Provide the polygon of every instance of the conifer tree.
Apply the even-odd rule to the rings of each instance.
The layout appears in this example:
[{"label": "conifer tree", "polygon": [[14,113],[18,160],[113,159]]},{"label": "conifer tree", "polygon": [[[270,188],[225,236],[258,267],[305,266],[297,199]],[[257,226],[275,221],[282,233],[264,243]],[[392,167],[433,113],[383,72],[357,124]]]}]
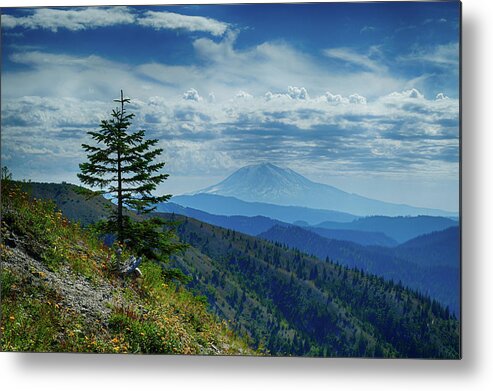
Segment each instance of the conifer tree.
[{"label": "conifer tree", "polygon": [[122,90],[121,97],[113,101],[121,103],[121,108],[113,109],[110,120],[102,120],[99,131],[89,131],[88,134],[96,141],[96,145],[81,144],[86,153],[88,161],[79,165],[80,169],[78,176],[81,182],[93,188],[101,189],[91,193],[92,196],[104,194],[109,194],[116,202],[117,208],[103,224],[106,231],[116,233],[118,242],[129,242],[136,248],[147,251],[147,255],[151,257],[149,252],[164,245],[167,241],[165,237],[154,234],[154,230],[163,222],[159,219],[150,219],[140,222],[131,221],[128,215],[124,213],[124,208],[132,209],[139,214],[145,214],[154,210],[156,203],[167,201],[172,195],[154,196],[152,193],[160,183],[167,179],[168,174],[159,173],[166,163],[154,161],[162,152],[162,148],[155,148],[158,139],[145,139],[145,130],[130,131],[131,121],[134,117],[133,113],[127,113],[124,104],[130,102],[129,98],[124,98]]}]

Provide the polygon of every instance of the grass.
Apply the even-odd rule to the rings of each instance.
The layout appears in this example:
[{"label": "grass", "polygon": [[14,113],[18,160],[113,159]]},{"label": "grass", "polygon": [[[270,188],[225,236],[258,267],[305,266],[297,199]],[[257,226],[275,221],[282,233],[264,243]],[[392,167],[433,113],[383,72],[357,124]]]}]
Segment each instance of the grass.
[{"label": "grass", "polygon": [[[93,233],[66,219],[51,201],[30,198],[17,187],[6,181],[2,181],[2,259],[11,263],[13,258],[12,241],[23,248],[31,257],[41,261],[50,272],[59,275],[62,271],[74,277],[88,281],[97,289],[98,285],[113,286],[113,298],[105,304],[112,310],[107,321],[93,321],[97,314],[83,315],[75,311],[53,287],[45,277],[42,270],[26,271],[21,268],[6,268],[1,270],[1,351],[132,353],[163,354],[256,354],[248,346],[246,341],[233,334],[226,324],[209,312],[203,298],[195,296],[183,287],[166,279],[159,265],[145,260],[141,266],[143,277],[138,279],[122,278],[113,272],[116,257],[114,249],[104,246]],[[124,248],[123,256],[129,256],[130,252]]]},{"label": "grass", "polygon": [[72,223],[59,212],[52,201],[40,199],[31,199],[15,185],[6,185],[2,182],[2,237],[9,237],[7,229],[19,237],[19,241],[29,253],[38,257],[52,270],[57,270],[63,265],[68,265],[76,272],[88,278],[102,277],[104,271],[109,269],[112,253],[91,232],[82,229],[78,223]]}]

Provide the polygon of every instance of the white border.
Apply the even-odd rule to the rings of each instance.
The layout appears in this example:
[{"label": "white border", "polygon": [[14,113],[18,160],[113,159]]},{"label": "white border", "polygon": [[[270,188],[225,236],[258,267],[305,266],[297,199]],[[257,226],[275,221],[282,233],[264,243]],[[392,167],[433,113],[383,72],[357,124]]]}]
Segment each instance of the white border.
[{"label": "white border", "polygon": [[[493,153],[491,117],[493,100],[488,86],[493,86],[491,74],[493,69],[491,42],[493,37],[493,24],[490,19],[493,2],[481,0],[463,0],[463,211],[463,361],[374,360],[277,358],[171,357],[167,356],[131,357],[112,355],[25,354],[0,353],[0,379],[3,389],[97,390],[101,389],[120,390],[133,389],[202,390],[330,390],[417,390],[489,390],[493,381],[493,320],[493,256],[492,252],[493,218]],[[18,1],[2,0],[0,6],[93,5],[168,4],[180,3],[195,4],[199,1],[90,1]],[[231,3],[234,1],[213,1],[213,3]],[[244,1],[248,3],[261,1]]]}]

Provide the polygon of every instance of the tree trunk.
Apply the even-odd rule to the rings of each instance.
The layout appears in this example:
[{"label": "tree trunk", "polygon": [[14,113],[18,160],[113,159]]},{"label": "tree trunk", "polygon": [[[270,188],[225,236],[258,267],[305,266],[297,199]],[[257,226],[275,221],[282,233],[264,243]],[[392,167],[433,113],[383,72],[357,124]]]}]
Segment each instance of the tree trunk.
[{"label": "tree trunk", "polygon": [[[118,143],[117,160],[118,182],[118,194],[117,199],[118,197],[117,203],[118,207],[117,212],[117,226],[118,232],[117,231],[118,241],[123,242],[124,238],[123,231],[123,210],[122,187],[122,181],[121,154],[120,147],[121,149],[120,130],[122,129],[117,129],[119,130],[118,137],[119,138]],[[121,102],[122,108],[121,107],[120,125],[123,120],[123,90],[121,90]]]},{"label": "tree trunk", "polygon": [[117,231],[118,241],[122,242],[123,240],[123,211],[122,188],[122,181],[121,170],[120,151],[118,151],[118,184],[117,207],[117,225],[118,233]]}]

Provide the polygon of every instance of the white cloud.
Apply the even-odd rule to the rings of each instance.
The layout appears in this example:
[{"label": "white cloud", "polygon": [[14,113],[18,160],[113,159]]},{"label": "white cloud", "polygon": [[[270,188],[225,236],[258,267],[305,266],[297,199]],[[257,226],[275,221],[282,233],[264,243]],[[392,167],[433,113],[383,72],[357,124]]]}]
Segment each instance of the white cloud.
[{"label": "white cloud", "polygon": [[344,104],[354,104],[367,105],[367,98],[357,93],[352,94],[347,97],[343,96],[339,94],[333,94],[329,91],[326,91],[324,95],[315,99],[317,100],[324,101],[328,103],[333,105]]},{"label": "white cloud", "polygon": [[186,100],[190,101],[194,101],[198,102],[203,100],[203,99],[199,94],[197,90],[193,88],[192,88],[188,90],[183,94],[183,99]]},{"label": "white cloud", "polygon": [[157,83],[153,83],[143,79],[139,69],[122,63],[108,60],[98,56],[75,56],[60,54],[47,53],[39,51],[24,51],[14,53],[9,57],[11,61],[27,65],[25,69],[17,71],[2,71],[2,99],[17,98],[24,96],[69,97],[80,99],[102,100],[113,99],[122,88],[132,96],[177,95],[183,87],[175,88],[171,86],[164,88]]},{"label": "white cloud", "polygon": [[183,175],[187,176],[196,175],[200,176],[209,175],[221,175],[222,173],[227,172],[234,168],[238,168],[236,161],[226,152],[221,149],[221,141],[215,140],[197,142],[186,140],[164,141],[159,145],[163,150],[163,160],[167,162],[166,168],[175,175]]},{"label": "white cloud", "polygon": [[229,94],[231,89],[248,91],[254,95],[264,94],[266,90],[272,92],[285,90],[286,86],[302,86],[312,94],[319,95],[329,88],[345,94],[350,94],[355,90],[366,96],[375,96],[390,92],[402,87],[405,81],[391,76],[386,72],[369,72],[366,68],[360,71],[345,72],[338,68],[332,68],[320,63],[318,59],[300,51],[283,42],[265,42],[259,45],[240,50],[235,47],[236,32],[230,30],[225,35],[223,39],[217,42],[207,38],[201,38],[194,41],[193,46],[205,65],[200,71],[201,85],[193,84],[205,90],[214,90],[218,99]]},{"label": "white cloud", "polygon": [[[19,51],[10,56],[13,61],[31,66],[21,71],[1,73],[4,84],[4,96],[44,95],[49,96],[70,96],[80,98],[107,99],[107,95],[115,88],[124,88],[133,96],[148,97],[157,95],[172,98],[180,97],[192,84],[197,91],[213,91],[217,102],[229,99],[238,90],[247,91],[252,95],[264,95],[267,90],[278,91],[305,81],[304,90],[291,89],[290,95],[302,98],[309,95],[303,91],[313,90],[315,95],[323,93],[323,85],[332,86],[343,93],[350,86],[363,85],[363,92],[372,89],[372,85],[387,89],[395,84],[384,77],[373,77],[353,75],[349,78],[332,76],[327,70],[319,67],[308,57],[285,45],[263,44],[244,51],[234,50],[234,34],[228,33],[225,38],[218,43],[205,39],[195,40],[196,51],[206,60],[202,66],[190,65],[171,65],[156,63],[151,63],[132,66],[107,60],[98,56],[74,56],[62,54],[45,53],[40,51]],[[257,72],[250,72],[253,67]]]},{"label": "white cloud", "polygon": [[309,96],[306,89],[303,87],[299,88],[299,87],[288,86],[288,95],[293,99],[301,100],[305,100],[309,99]]},{"label": "white cloud", "polygon": [[341,103],[349,103],[349,99],[344,97],[339,94],[335,94],[335,95],[328,91],[327,91],[324,96],[324,97],[328,103],[340,104]]},{"label": "white cloud", "polygon": [[[2,74],[3,91],[1,96],[4,101],[21,96],[71,97],[82,100],[110,101],[116,96],[115,86],[124,88],[126,94],[136,98],[132,103],[141,114],[141,122],[143,126],[158,124],[163,129],[169,129],[170,134],[180,135],[181,129],[196,133],[209,129],[217,129],[220,124],[247,120],[251,123],[280,123],[306,129],[326,125],[350,126],[346,116],[381,115],[392,106],[396,115],[409,116],[402,107],[408,101],[427,101],[416,88],[368,98],[353,82],[340,89],[341,81],[354,81],[345,77],[333,78],[319,75],[312,98],[308,93],[308,87],[288,81],[280,88],[269,90],[268,83],[281,84],[285,79],[301,77],[300,68],[284,72],[276,67],[279,47],[269,44],[273,50],[265,51],[266,44],[239,52],[233,49],[232,42],[221,42],[214,47],[223,47],[225,59],[216,64],[210,64],[203,68],[188,66],[170,66],[163,64],[144,64],[133,67],[109,61],[97,56],[81,57],[37,52],[19,52],[12,56],[12,60],[28,65],[33,68],[20,72]],[[311,70],[317,67],[288,47],[287,57]],[[197,91],[215,91],[204,99]],[[252,68],[259,69],[251,78],[246,69]],[[335,95],[319,85],[328,84],[331,91],[339,91]],[[447,104],[443,109],[454,111],[453,105]],[[312,72],[307,72],[306,80],[310,83]],[[190,102],[195,102],[192,113]],[[229,60],[234,64],[228,68]]]},{"label": "white cloud", "polygon": [[43,133],[55,133],[59,132],[61,128],[72,128],[73,126],[84,127],[97,125],[100,119],[104,118],[105,113],[104,108],[109,105],[99,101],[82,101],[71,98],[50,98],[35,96],[28,96],[18,99],[7,99],[2,104],[2,125],[21,127],[26,126],[28,130],[37,127],[44,129]]},{"label": "white cloud", "polygon": [[286,93],[273,93],[269,91],[265,93],[264,97],[266,101],[279,100],[289,100],[306,101],[310,99],[306,88],[302,87],[288,86]]},{"label": "white cloud", "polygon": [[[457,148],[457,131],[458,101],[454,99],[427,100],[419,90],[412,88],[417,82],[403,80],[393,77],[375,59],[381,56],[378,47],[371,48],[366,56],[349,51],[329,53],[340,59],[364,67],[362,71],[343,72],[340,68],[331,68],[312,57],[282,42],[268,42],[242,49],[236,47],[236,31],[226,30],[220,40],[201,38],[193,41],[194,52],[201,58],[200,65],[172,65],[156,63],[133,65],[120,64],[97,56],[82,57],[33,51],[18,51],[9,59],[28,66],[19,71],[2,72],[2,122],[7,149],[1,153],[23,161],[40,161],[43,149],[52,150],[57,159],[80,160],[80,145],[86,127],[97,127],[100,116],[106,117],[112,106],[112,100],[121,87],[132,99],[132,111],[136,113],[135,126],[147,129],[151,137],[163,139],[166,155],[179,173],[199,173],[206,168],[216,174],[254,158],[247,155],[255,144],[259,155],[297,156],[309,162],[311,156],[323,149],[331,170],[358,172],[366,163],[358,159],[369,154],[399,161],[379,169],[403,172],[409,168],[409,163],[400,163],[401,155],[410,155],[417,150],[424,150],[421,161],[413,162],[415,170],[447,171],[443,164],[426,164],[433,160],[440,160],[447,150]],[[36,145],[36,149],[27,150],[23,145]],[[23,96],[45,96],[45,98],[20,98]]]},{"label": "white cloud", "polygon": [[31,15],[23,16],[2,15],[2,29],[12,29],[18,27],[31,30],[40,29],[50,30],[55,33],[60,29],[65,29],[71,31],[77,31],[126,24],[136,23],[141,26],[156,29],[182,30],[192,32],[204,32],[216,36],[221,36],[229,29],[229,24],[210,18],[199,16],[192,16],[169,12],[148,11],[141,15],[133,9],[126,7],[89,7],[84,8],[65,9],[45,8],[35,9]]},{"label": "white cloud", "polygon": [[92,55],[84,57],[80,57],[60,54],[55,54],[38,51],[31,51],[29,52],[20,52],[14,53],[10,56],[10,60],[17,63],[35,66],[62,66],[86,68],[94,68],[114,65],[109,61],[98,56]]},{"label": "white cloud", "polygon": [[96,101],[80,101],[73,99],[33,97],[25,97],[18,99],[2,99],[2,159],[6,165],[13,168],[16,176],[40,180],[64,180],[75,181],[78,167],[84,156],[81,143],[89,141],[85,131],[92,129],[97,129],[101,119],[107,117],[111,105]]},{"label": "white cloud", "polygon": [[334,48],[330,49],[325,49],[322,53],[327,57],[343,61],[348,63],[357,65],[367,69],[373,72],[381,72],[386,69],[383,65],[372,59],[367,55],[360,54],[349,48]]},{"label": "white cloud", "polygon": [[242,59],[246,58],[240,54],[235,52],[233,46],[238,34],[236,31],[229,31],[221,41],[217,42],[207,38],[201,38],[197,39],[193,42],[193,46],[198,55],[210,61],[217,63]]},{"label": "white cloud", "polygon": [[247,92],[240,90],[235,96],[235,98],[240,99],[252,99],[253,97],[252,95]]},{"label": "white cloud", "polygon": [[367,102],[366,98],[356,93],[349,96],[349,101],[350,103],[359,104],[366,104]]},{"label": "white cloud", "polygon": [[446,100],[450,98],[443,93],[441,92],[437,94],[435,100]]},{"label": "white cloud", "polygon": [[[239,94],[244,97],[237,100],[234,93],[226,100],[211,102],[206,99],[197,100],[200,96],[194,88],[186,91],[196,104],[192,104],[178,95],[173,99],[157,96],[142,98],[128,94],[132,99],[129,109],[136,114],[133,127],[146,129],[149,137],[160,139],[165,152],[163,158],[174,173],[182,175],[220,175],[253,159],[261,159],[271,156],[280,159],[300,159],[307,163],[322,150],[324,163],[333,172],[350,172],[358,175],[366,171],[404,173],[411,169],[424,175],[449,175],[455,162],[441,162],[442,157],[458,148],[458,100],[427,100],[419,91],[408,90],[389,94],[362,104],[365,100],[359,93],[346,96],[329,93],[304,99],[294,99],[286,92],[267,100],[263,95]],[[19,162],[33,162],[32,172],[36,172],[36,163],[40,168],[50,164],[66,164],[76,170],[76,163],[84,160],[80,144],[87,141],[86,130],[97,129],[100,119],[107,118],[114,102],[55,98],[26,97],[2,101],[3,156]],[[366,156],[382,158],[383,166],[369,166]]]},{"label": "white cloud", "polygon": [[185,82],[188,84],[198,84],[203,79],[202,70],[192,65],[171,65],[155,63],[146,63],[148,64],[137,65],[136,70],[139,74],[158,82],[182,88],[181,84]]},{"label": "white cloud", "polygon": [[268,91],[264,96],[266,101],[270,101],[274,99],[285,99],[290,98],[287,94],[273,93],[270,91]]},{"label": "white cloud", "polygon": [[406,98],[415,99],[424,99],[424,95],[418,90],[414,88],[410,89],[399,92],[393,92],[387,96],[391,97],[389,98],[404,99],[408,99]]},{"label": "white cloud", "polygon": [[142,26],[153,28],[157,30],[162,29],[176,29],[194,32],[200,31],[209,33],[215,36],[222,36],[227,30],[229,26],[228,24],[214,19],[205,17],[184,15],[170,12],[164,12],[146,11],[143,16],[138,19],[138,24]]},{"label": "white cloud", "polygon": [[369,32],[375,31],[377,29],[373,26],[365,25],[360,31],[360,33]]},{"label": "white cloud", "polygon": [[89,8],[72,9],[68,10],[47,8],[41,8],[34,10],[33,14],[26,16],[17,17],[10,15],[2,15],[2,29],[10,29],[20,27],[27,29],[44,29],[56,32],[60,29],[66,29],[72,31],[84,30],[117,25],[122,24],[130,24],[134,22],[135,17],[127,7],[87,7]]},{"label": "white cloud", "polygon": [[264,97],[266,101],[277,100],[289,100],[306,101],[310,99],[309,95],[306,88],[293,86],[288,86],[286,93],[273,93],[269,91],[265,93]]},{"label": "white cloud", "polygon": [[411,53],[407,55],[399,57],[397,60],[411,62],[421,62],[430,63],[437,66],[444,67],[451,67],[458,70],[459,54],[459,47],[458,43],[450,43],[448,44],[438,45],[433,47],[419,48],[416,49]]}]

